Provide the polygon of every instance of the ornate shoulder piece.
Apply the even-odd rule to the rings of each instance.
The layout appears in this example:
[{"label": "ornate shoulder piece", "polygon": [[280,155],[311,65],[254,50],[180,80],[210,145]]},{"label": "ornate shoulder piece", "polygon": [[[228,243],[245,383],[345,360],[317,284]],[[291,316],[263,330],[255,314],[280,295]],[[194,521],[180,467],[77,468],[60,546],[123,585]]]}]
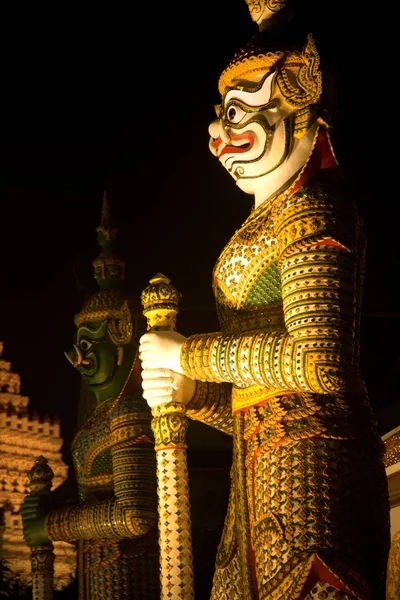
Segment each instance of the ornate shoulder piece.
[{"label": "ornate shoulder piece", "polygon": [[355,230],[358,226],[358,219],[351,204],[344,199],[332,197],[319,183],[302,188],[294,194],[282,200],[276,211],[275,231],[279,246],[279,254],[282,259],[288,251],[292,252],[303,248],[326,244],[342,250],[351,251],[353,247],[355,238]]}]

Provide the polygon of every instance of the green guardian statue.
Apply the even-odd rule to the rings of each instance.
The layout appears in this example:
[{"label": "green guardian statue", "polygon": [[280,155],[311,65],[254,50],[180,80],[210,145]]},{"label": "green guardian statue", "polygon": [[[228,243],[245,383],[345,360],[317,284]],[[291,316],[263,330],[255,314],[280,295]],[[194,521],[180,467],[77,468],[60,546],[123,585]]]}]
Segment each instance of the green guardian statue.
[{"label": "green guardian statue", "polygon": [[28,545],[33,546],[52,540],[78,542],[79,600],[159,600],[159,568],[157,522],[156,464],[150,410],[142,397],[141,382],[141,366],[138,357],[138,339],[147,327],[142,321],[140,309],[136,311],[121,286],[125,278],[125,264],[115,253],[116,230],[111,226],[106,195],[103,201],[102,218],[96,234],[102,252],[93,263],[94,275],[101,290],[93,294],[75,318],[77,330],[75,342],[66,355],[96,399],[96,406],[79,430],[72,443],[72,454],[78,487],[79,506],[48,509],[49,503],[39,496],[28,496],[23,504],[24,535]]}]

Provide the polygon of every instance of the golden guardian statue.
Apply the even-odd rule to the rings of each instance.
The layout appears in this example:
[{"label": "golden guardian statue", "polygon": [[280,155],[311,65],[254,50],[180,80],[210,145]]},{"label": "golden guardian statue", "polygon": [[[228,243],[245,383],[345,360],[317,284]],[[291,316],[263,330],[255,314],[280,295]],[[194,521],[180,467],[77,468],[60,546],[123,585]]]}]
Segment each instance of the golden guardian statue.
[{"label": "golden guardian statue", "polygon": [[255,197],[252,212],[223,249],[213,271],[213,286],[221,331],[186,337],[174,332],[148,332],[140,339],[144,395],[151,407],[174,399],[173,384],[179,376],[188,416],[232,434],[234,446],[230,500],[217,557],[211,600],[260,600],[333,599],[376,600],[384,598],[385,573],[389,543],[389,509],[386,477],[382,459],[383,450],[360,371],[359,334],[363,284],[365,240],[363,226],[348,184],[337,162],[330,138],[325,101],[324,74],[312,32],[292,37],[295,6],[283,0],[247,0],[250,13],[260,30],[248,44],[237,52],[218,79],[221,99],[216,118],[209,127],[211,151],[242,191]]}]

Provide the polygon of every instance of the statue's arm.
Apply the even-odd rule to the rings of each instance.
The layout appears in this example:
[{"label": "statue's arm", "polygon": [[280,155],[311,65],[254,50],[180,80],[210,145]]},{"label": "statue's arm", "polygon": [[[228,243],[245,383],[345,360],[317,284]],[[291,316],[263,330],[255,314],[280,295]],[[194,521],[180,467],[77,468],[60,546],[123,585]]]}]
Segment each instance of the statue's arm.
[{"label": "statue's arm", "polygon": [[341,391],[348,388],[350,382],[355,339],[354,318],[358,292],[356,283],[358,259],[356,253],[356,240],[358,233],[356,213],[331,204],[325,199],[305,198],[303,202],[295,199],[283,208],[276,223],[276,233],[279,249],[279,266],[281,277],[285,328],[278,330],[260,330],[242,334],[228,335],[221,333],[191,336],[183,345],[181,353],[181,365],[187,377],[213,382],[230,382],[240,386],[260,385],[277,390],[314,392],[323,394]]},{"label": "statue's arm", "polygon": [[197,381],[195,394],[186,407],[186,413],[189,418],[200,421],[217,429],[229,435],[233,435],[233,418],[231,406],[231,385],[227,383],[220,383],[201,381]]},{"label": "statue's arm", "polygon": [[151,440],[149,415],[142,413],[122,414],[111,421],[113,478],[114,482],[114,498],[110,500],[83,506],[70,507],[52,511],[46,516],[45,527],[49,538],[54,541],[59,540],[71,541],[81,539],[118,539],[146,534],[157,522],[156,468],[154,446]]}]

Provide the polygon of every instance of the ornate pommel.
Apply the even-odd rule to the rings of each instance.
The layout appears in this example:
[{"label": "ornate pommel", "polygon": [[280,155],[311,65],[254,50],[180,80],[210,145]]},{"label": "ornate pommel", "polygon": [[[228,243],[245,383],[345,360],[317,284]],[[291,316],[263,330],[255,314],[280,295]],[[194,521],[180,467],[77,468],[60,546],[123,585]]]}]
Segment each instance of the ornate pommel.
[{"label": "ornate pommel", "polygon": [[[169,278],[159,273],[149,280],[149,284],[141,294],[141,300],[143,308],[143,315],[147,318],[147,330],[175,330],[178,305],[181,295],[170,282]],[[152,409],[152,428],[155,439],[155,448],[157,452],[169,448],[186,448],[185,441],[187,426],[187,420],[185,416],[185,407],[175,397],[175,401],[168,404],[163,404]]]},{"label": "ornate pommel", "polygon": [[159,273],[149,280],[149,284],[141,294],[141,300],[143,308],[143,315],[146,316],[148,329],[164,329],[171,330],[175,329],[177,313],[178,313],[178,304],[182,294],[170,283],[170,279],[161,273]]},{"label": "ornate pommel", "polygon": [[46,491],[50,491],[52,486],[52,482],[54,475],[53,471],[49,465],[47,459],[40,455],[36,460],[32,468],[28,471],[27,475],[29,479],[29,485],[31,494],[37,494]]},{"label": "ornate pommel", "polygon": [[[53,600],[54,596],[53,589],[54,563],[55,557],[53,550],[53,543],[50,541],[32,547],[30,553],[32,584],[32,596],[33,600]],[[41,494],[50,492],[54,475],[53,471],[49,465],[47,459],[40,455],[35,461],[33,466],[27,474],[29,481],[29,486],[31,495]]]}]

